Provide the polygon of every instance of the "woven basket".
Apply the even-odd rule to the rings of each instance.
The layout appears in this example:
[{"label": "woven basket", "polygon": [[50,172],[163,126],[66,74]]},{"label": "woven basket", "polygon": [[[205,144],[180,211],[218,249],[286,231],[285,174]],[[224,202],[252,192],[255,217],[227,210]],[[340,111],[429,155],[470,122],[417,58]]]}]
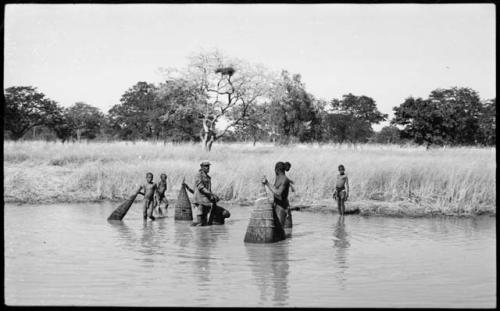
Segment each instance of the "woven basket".
[{"label": "woven basket", "polygon": [[117,220],[121,221],[124,217],[137,197],[137,194],[135,194],[130,196],[127,200],[118,206],[111,214],[108,218],[108,220]]},{"label": "woven basket", "polygon": [[192,221],[193,219],[191,204],[185,187],[183,183],[180,188],[177,201],[175,205],[175,214],[174,219],[177,220],[185,220]]},{"label": "woven basket", "polygon": [[286,238],[284,230],[279,221],[271,203],[266,200],[261,199],[256,201],[254,210],[252,211],[250,220],[247,229],[244,242],[249,243],[271,243],[283,240]]}]

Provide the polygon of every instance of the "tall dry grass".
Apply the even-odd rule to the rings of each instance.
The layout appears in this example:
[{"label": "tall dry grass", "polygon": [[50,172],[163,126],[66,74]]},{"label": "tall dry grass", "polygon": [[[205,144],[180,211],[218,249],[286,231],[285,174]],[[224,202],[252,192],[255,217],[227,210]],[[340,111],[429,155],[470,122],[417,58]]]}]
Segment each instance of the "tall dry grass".
[{"label": "tall dry grass", "polygon": [[296,191],[292,196],[292,201],[298,204],[330,199],[338,164],[344,164],[349,177],[351,189],[350,202],[375,200],[389,202],[412,202],[429,210],[450,213],[476,213],[483,212],[496,213],[495,148],[452,148],[428,150],[424,148],[380,145],[300,145],[279,147],[272,145],[258,144],[254,147],[250,144],[217,144],[210,153],[202,152],[198,144],[170,144],[143,142],[107,142],[77,143],[37,142],[17,142],[5,141],[4,146],[4,201],[9,202],[67,202],[123,199],[132,193],[145,179],[145,172],[152,171],[157,181],[161,172],[168,174],[168,198],[175,199],[183,177],[190,185],[202,159],[208,159],[213,163],[210,174],[213,179],[213,190],[226,200],[251,201],[258,197],[261,190],[260,177],[266,174],[271,181],[274,175],[273,167],[276,161],[289,161],[293,165],[288,175],[295,183]]}]

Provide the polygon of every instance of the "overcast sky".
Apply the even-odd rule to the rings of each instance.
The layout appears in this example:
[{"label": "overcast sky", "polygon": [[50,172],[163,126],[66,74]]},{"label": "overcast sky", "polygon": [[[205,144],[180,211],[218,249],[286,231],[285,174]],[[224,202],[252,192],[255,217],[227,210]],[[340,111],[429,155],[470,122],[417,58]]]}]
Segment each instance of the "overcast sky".
[{"label": "overcast sky", "polygon": [[199,51],[216,48],[230,56],[262,64],[273,70],[285,69],[293,73],[300,73],[308,91],[317,97],[329,100],[350,93],[373,97],[380,111],[391,114],[392,108],[402,103],[408,96],[425,97],[434,89],[456,86],[473,88],[485,99],[495,97],[495,39],[495,6],[491,4],[318,4],[311,5],[269,4],[146,4],[142,5],[108,4],[68,4],[9,4],[5,9],[4,86],[35,86],[50,98],[65,106],[81,101],[99,107],[105,112],[120,100],[121,95],[138,81],[161,82],[160,67],[185,67],[188,56]]}]

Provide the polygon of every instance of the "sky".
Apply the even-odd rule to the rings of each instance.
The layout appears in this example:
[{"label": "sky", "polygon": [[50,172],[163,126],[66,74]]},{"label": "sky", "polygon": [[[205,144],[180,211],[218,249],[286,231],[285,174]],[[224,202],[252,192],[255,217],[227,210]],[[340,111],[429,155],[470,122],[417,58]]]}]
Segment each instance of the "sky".
[{"label": "sky", "polygon": [[122,94],[139,81],[159,83],[165,80],[159,69],[163,67],[185,68],[189,56],[202,51],[217,49],[230,56],[261,64],[272,70],[278,71],[285,69],[292,73],[300,73],[308,91],[318,98],[330,100],[349,93],[373,97],[379,110],[392,116],[392,108],[401,104],[409,96],[426,98],[436,88],[469,87],[477,91],[482,99],[496,98],[495,4],[219,4],[10,4],[5,7],[4,63],[4,88],[11,86],[33,86],[66,108],[81,101],[100,108],[105,113],[120,100]]}]

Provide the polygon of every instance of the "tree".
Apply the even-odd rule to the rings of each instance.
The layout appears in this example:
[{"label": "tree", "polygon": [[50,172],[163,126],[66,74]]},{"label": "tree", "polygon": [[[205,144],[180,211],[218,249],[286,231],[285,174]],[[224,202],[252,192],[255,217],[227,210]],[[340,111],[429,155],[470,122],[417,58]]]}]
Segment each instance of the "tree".
[{"label": "tree", "polygon": [[481,113],[479,119],[479,140],[481,144],[486,145],[496,145],[496,98],[483,102]]},{"label": "tree", "polygon": [[199,112],[196,108],[200,105],[199,101],[202,97],[198,89],[195,84],[189,81],[181,79],[173,79],[159,85],[157,93],[157,100],[161,108],[161,112],[159,116],[159,121],[161,125],[161,137],[165,138],[169,137],[174,141],[195,141],[199,140],[199,133],[202,129],[201,125],[198,121]]},{"label": "tree", "polygon": [[[199,53],[190,58],[190,62],[186,70],[182,71],[175,70],[165,71],[168,78],[177,77],[195,83],[197,90],[195,94],[199,121],[203,127],[199,134],[204,149],[210,151],[213,143],[243,121],[249,114],[249,108],[256,104],[267,95],[269,82],[267,70],[260,66],[251,64],[242,60],[226,57],[218,51],[204,53]],[[216,126],[222,119],[226,119],[226,125],[219,131]]]},{"label": "tree", "polygon": [[53,129],[57,137],[62,140],[63,143],[72,137],[73,131],[73,130],[67,118],[66,114],[62,114],[60,121],[53,127]]},{"label": "tree", "polygon": [[159,139],[176,141],[197,140],[201,125],[197,122],[199,114],[198,109],[199,101],[203,99],[196,84],[184,79],[175,78],[167,80],[157,86],[144,82],[139,82],[131,88],[122,96],[121,103],[112,107],[108,114],[108,120],[109,128],[105,130],[115,132],[118,137],[124,139]]},{"label": "tree", "polygon": [[159,133],[160,123],[158,117],[162,114],[156,98],[157,87],[153,84],[143,82],[139,82],[127,90],[122,96],[120,100],[121,104],[114,105],[108,112],[108,118],[110,125],[116,132],[119,138],[124,139],[143,139],[154,138]]},{"label": "tree", "polygon": [[[398,107],[393,108],[395,116],[391,121],[391,124],[398,124],[404,126],[400,136],[411,139],[418,144],[427,144],[428,148],[432,144],[440,145],[451,140],[446,118],[442,110],[440,110],[436,102],[419,98],[415,99],[411,97],[407,99]],[[452,119],[450,122],[454,122]]]},{"label": "tree", "polygon": [[428,148],[432,144],[441,145],[445,144],[462,145],[476,144],[480,139],[480,127],[479,120],[481,116],[482,107],[478,93],[469,88],[455,88],[448,89],[437,89],[431,92],[428,99],[417,98],[409,97],[398,107],[393,108],[395,116],[390,124],[398,124],[404,126],[401,137],[413,139],[417,144],[426,144]]},{"label": "tree", "polygon": [[103,124],[105,122],[103,113],[96,107],[87,104],[82,102],[78,102],[73,105],[65,110],[65,114],[68,124],[72,131],[72,133],[76,134],[77,140],[80,141],[81,136],[89,139],[93,139],[98,135]]},{"label": "tree", "polygon": [[268,106],[269,105],[265,104],[249,107],[248,115],[241,122],[235,126],[234,131],[235,137],[244,140],[251,139],[255,147],[256,141],[263,138],[268,135],[267,128],[268,116]]},{"label": "tree", "polygon": [[344,113],[358,119],[366,121],[370,124],[376,124],[383,121],[387,118],[388,114],[382,114],[377,108],[374,100],[367,96],[356,96],[350,93],[343,96],[342,100],[333,99],[331,102],[332,108],[334,112]]},{"label": "tree", "polygon": [[323,119],[323,137],[326,141],[331,140],[341,143],[348,142],[354,143],[361,142],[367,142],[374,133],[370,124],[364,120],[360,119],[348,114],[338,113],[327,113]]},{"label": "tree", "polygon": [[301,142],[311,141],[319,136],[316,134],[317,126],[320,122],[320,116],[318,107],[316,106],[314,97],[305,90],[305,86],[301,79],[300,74],[294,74],[291,78],[287,71],[283,70],[281,73],[281,79],[277,82],[272,90],[271,102],[268,109],[270,116],[268,120],[271,133],[278,137],[282,143],[287,143],[295,139]]},{"label": "tree", "polygon": [[379,131],[381,132],[376,133],[374,137],[374,141],[377,143],[388,144],[397,144],[401,142],[400,132],[402,132],[395,126],[385,126]]},{"label": "tree", "polygon": [[331,100],[329,109],[323,117],[324,138],[328,140],[334,140],[341,143],[346,141],[355,142],[366,142],[374,133],[372,128],[372,124],[377,124],[386,119],[388,115],[380,112],[377,108],[374,100],[367,96],[356,96],[350,93],[342,96],[342,100],[334,99]]},{"label": "tree", "polygon": [[63,109],[56,102],[45,97],[44,93],[38,92],[36,88],[29,86],[17,86],[15,87],[10,87],[4,90],[5,107],[4,114],[4,130],[10,132],[10,137],[15,140],[20,139],[29,130],[36,126],[43,125],[49,128],[53,128],[62,122]]},{"label": "tree", "polygon": [[[431,92],[429,99],[437,104],[439,108],[443,111],[443,116],[447,119],[445,124],[447,125],[448,135],[451,139],[452,143],[461,145],[476,144],[479,137],[479,119],[482,110],[482,106],[480,98],[477,92],[469,88],[459,88],[455,87],[450,89],[437,89]],[[452,120],[455,122],[450,122]]]}]

